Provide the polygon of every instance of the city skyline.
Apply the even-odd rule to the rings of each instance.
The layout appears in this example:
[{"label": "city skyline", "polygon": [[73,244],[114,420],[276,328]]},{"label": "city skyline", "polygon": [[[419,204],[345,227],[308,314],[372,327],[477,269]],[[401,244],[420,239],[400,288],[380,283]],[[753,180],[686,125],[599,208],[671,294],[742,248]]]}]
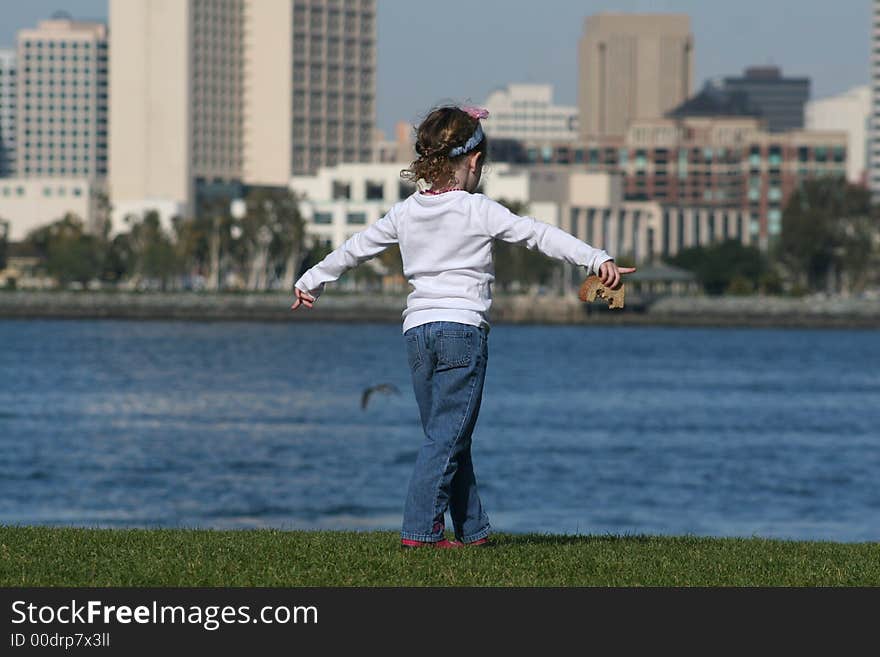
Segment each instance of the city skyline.
[{"label": "city skyline", "polygon": [[[853,2],[830,10],[826,2],[805,0],[768,3],[757,0],[744,0],[734,7],[702,4],[697,0],[637,0],[589,1],[577,5],[559,0],[538,4],[492,0],[477,4],[456,0],[447,0],[444,12],[425,11],[425,4],[378,0],[377,125],[390,136],[397,121],[416,122],[432,105],[447,101],[483,102],[493,90],[512,82],[552,84],[559,104],[574,105],[577,97],[577,45],[587,16],[598,12],[687,13],[691,18],[695,44],[695,88],[699,88],[707,78],[740,74],[747,66],[772,64],[781,67],[785,75],[809,76],[813,80],[812,99],[824,98],[868,82],[872,2]],[[17,30],[35,26],[38,20],[49,18],[59,7],[57,1],[33,0],[27,3],[3,3],[0,46],[14,46]],[[68,0],[62,9],[76,18],[107,20],[107,0]],[[440,39],[425,47],[425,35],[434,39],[455,34],[447,46]],[[522,48],[523,43],[534,44],[534,48]]]}]

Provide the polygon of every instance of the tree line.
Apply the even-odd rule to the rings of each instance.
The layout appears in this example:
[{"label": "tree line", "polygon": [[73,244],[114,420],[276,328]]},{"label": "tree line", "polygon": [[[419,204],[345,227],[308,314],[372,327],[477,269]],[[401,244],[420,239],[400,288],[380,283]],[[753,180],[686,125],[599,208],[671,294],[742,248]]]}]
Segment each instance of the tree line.
[{"label": "tree line", "polygon": [[44,271],[62,286],[99,284],[159,290],[190,289],[239,289],[262,290],[291,287],[306,255],[304,223],[298,209],[296,197],[288,190],[273,188],[254,188],[245,198],[242,216],[233,217],[229,199],[221,198],[202,204],[201,212],[194,218],[173,217],[169,229],[162,225],[158,212],[150,211],[140,216],[131,215],[124,219],[124,229],[111,236],[110,208],[105,199],[100,200],[97,215],[98,230],[89,230],[78,216],[69,214],[51,224],[31,231],[24,240],[24,250],[39,257]]}]

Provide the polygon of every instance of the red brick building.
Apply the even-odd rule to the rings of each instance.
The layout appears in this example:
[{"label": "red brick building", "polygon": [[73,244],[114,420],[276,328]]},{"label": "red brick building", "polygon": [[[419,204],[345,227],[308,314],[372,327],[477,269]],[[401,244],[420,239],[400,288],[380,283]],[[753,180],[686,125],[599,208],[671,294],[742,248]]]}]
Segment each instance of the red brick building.
[{"label": "red brick building", "polygon": [[736,209],[749,218],[748,241],[767,249],[769,241],[781,231],[782,212],[789,198],[803,180],[820,176],[846,177],[846,133],[797,131],[769,133],[760,119],[749,117],[689,117],[634,121],[623,138],[612,138],[584,143],[527,143],[518,151],[520,163],[537,166],[567,164],[589,171],[618,172],[624,175],[624,196],[627,201],[652,201],[667,206],[677,206]]}]

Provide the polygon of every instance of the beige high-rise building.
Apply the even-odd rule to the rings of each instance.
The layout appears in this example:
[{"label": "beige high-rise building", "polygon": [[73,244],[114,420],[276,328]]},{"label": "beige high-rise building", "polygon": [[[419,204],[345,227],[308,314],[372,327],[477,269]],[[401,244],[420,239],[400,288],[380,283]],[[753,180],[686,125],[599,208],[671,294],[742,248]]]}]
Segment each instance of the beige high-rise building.
[{"label": "beige high-rise building", "polygon": [[372,131],[375,124],[375,0],[110,0],[110,26],[113,43],[111,139],[111,193],[117,217],[155,207],[163,216],[192,215],[200,198],[217,191],[233,194],[244,185],[288,185],[290,177],[343,161],[368,162],[372,156]]},{"label": "beige high-rise building", "polygon": [[108,55],[107,26],[102,23],[76,21],[64,18],[40,21],[37,28],[20,30],[17,39],[18,78],[17,83],[18,105],[17,128],[17,175],[26,178],[78,178],[101,179],[107,175],[108,119]]},{"label": "beige high-rise building", "polygon": [[116,218],[150,209],[158,210],[163,217],[193,213],[197,186],[230,184],[241,180],[243,156],[243,62],[244,0],[110,0],[110,25],[113,54],[111,73],[111,143],[110,147],[111,197]]},{"label": "beige high-rise building", "polygon": [[579,81],[578,98],[581,138],[622,137],[633,120],[659,118],[691,96],[693,81],[693,41],[689,16],[676,14],[623,14],[601,13],[586,18],[584,33],[579,43]]},{"label": "beige high-rise building", "polygon": [[247,84],[246,117],[245,180],[252,183],[287,185],[292,174],[314,173],[320,166],[332,166],[341,162],[368,162],[372,159],[376,96],[376,0],[247,0],[246,75]]}]

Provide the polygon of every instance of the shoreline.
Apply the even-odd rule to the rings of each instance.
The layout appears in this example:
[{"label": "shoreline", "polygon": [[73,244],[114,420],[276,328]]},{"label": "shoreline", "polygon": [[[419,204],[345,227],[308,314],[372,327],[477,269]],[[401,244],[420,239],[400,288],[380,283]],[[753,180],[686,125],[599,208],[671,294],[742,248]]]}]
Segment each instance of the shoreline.
[{"label": "shoreline", "polygon": [[[494,324],[541,324],[545,325],[796,328],[880,328],[880,299],[864,299],[817,296],[800,298],[763,297],[669,297],[654,299],[627,298],[627,308],[613,311],[599,303],[583,304],[576,297],[501,295],[494,299],[489,320]],[[326,294],[312,311],[289,311],[291,296],[283,293],[254,293],[7,291],[0,293],[0,319],[52,319],[69,320],[84,319],[209,321],[312,322],[347,322],[400,323],[405,301],[405,295],[362,295]]]}]

